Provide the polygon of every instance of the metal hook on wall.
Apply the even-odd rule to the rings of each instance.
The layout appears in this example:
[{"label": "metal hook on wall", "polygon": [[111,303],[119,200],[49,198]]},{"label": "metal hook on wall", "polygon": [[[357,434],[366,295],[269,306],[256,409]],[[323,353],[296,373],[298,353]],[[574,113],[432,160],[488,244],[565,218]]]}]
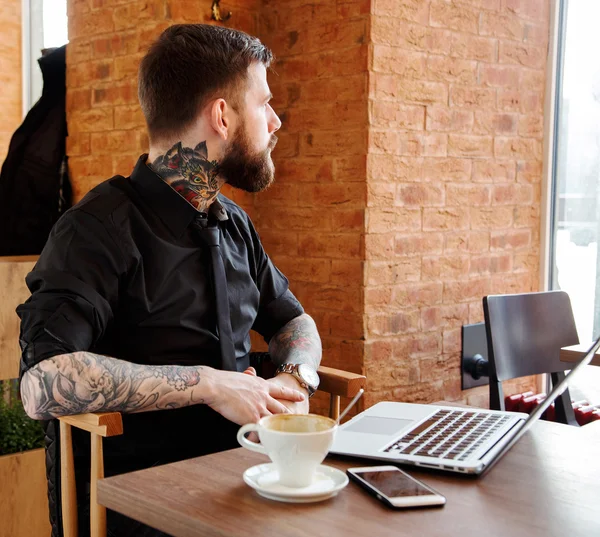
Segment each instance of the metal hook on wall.
[{"label": "metal hook on wall", "polygon": [[230,10],[226,15],[222,16],[220,9],[220,0],[213,0],[211,10],[212,14],[211,18],[216,21],[226,21],[230,19],[232,13]]}]

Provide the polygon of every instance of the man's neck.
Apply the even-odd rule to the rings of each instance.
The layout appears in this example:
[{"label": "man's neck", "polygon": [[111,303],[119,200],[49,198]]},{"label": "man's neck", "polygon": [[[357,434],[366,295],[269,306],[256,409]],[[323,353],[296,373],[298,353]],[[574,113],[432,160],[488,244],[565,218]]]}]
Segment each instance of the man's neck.
[{"label": "man's neck", "polygon": [[206,212],[217,196],[224,182],[218,176],[216,172],[217,160],[208,160],[208,154],[206,142],[202,142],[194,147],[186,147],[182,142],[178,142],[166,151],[152,149],[146,164],[177,192],[200,212]]}]

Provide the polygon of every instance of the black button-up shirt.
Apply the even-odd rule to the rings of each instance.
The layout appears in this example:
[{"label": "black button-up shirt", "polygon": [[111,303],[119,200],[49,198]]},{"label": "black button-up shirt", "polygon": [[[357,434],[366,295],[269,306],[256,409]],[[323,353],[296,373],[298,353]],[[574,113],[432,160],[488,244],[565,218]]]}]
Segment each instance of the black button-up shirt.
[{"label": "black button-up shirt", "polygon": [[[147,365],[206,365],[219,368],[221,361],[208,249],[200,244],[191,226],[198,212],[147,166],[143,154],[129,178],[117,176],[97,186],[78,204],[66,213],[55,226],[37,264],[26,280],[33,296],[17,310],[21,318],[22,373],[35,364],[54,355],[85,350]],[[227,279],[232,330],[238,369],[245,369],[250,348],[250,330],[254,329],[267,340],[289,321],[304,311],[288,287],[288,281],[269,259],[249,218],[239,206],[220,194],[211,207],[208,218],[215,220],[220,230],[222,251]],[[184,409],[128,415],[124,424],[126,442],[132,448],[137,442],[130,429],[134,428],[147,446],[161,437],[179,438],[181,442],[198,441],[197,433],[184,434],[181,428],[197,430],[209,424],[212,411],[203,405]],[[149,425],[153,432],[149,437],[143,429]]]}]

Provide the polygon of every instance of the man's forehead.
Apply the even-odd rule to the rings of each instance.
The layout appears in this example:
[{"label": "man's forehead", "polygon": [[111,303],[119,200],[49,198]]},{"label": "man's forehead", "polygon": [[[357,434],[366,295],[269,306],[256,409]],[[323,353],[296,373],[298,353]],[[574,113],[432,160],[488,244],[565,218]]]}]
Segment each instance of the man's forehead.
[{"label": "man's forehead", "polygon": [[267,82],[266,71],[264,64],[255,62],[249,66],[248,70],[250,82],[250,88],[252,92],[261,93],[261,97],[268,97],[270,94],[270,90]]}]

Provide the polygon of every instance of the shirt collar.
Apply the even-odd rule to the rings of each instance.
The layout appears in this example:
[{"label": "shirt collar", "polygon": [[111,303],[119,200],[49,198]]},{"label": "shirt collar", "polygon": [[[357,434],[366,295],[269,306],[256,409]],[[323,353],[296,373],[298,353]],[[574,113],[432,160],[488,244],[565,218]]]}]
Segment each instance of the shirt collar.
[{"label": "shirt collar", "polygon": [[[131,179],[134,186],[150,207],[176,237],[180,238],[199,212],[156,173],[148,167],[146,163],[148,155],[144,153],[139,159],[131,175]],[[227,211],[219,199],[220,193],[209,208],[209,215],[213,215],[218,221],[228,220]]]}]

